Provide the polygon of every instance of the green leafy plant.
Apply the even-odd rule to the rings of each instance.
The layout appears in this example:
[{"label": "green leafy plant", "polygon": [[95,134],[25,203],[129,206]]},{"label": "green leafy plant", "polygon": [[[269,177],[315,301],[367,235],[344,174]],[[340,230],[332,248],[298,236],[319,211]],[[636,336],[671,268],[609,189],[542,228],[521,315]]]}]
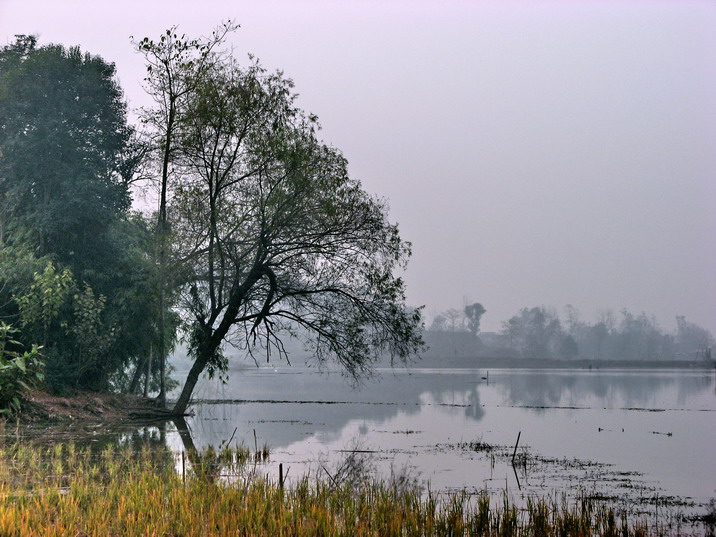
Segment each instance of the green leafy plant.
[{"label": "green leafy plant", "polygon": [[42,338],[43,345],[47,345],[47,340],[52,322],[60,316],[60,309],[67,301],[76,285],[71,272],[67,269],[60,270],[55,268],[54,263],[48,262],[42,273],[38,272],[34,273],[33,280],[28,292],[20,296],[16,296],[15,300],[20,310],[22,325],[24,329],[32,331],[36,337]]},{"label": "green leafy plant", "polygon": [[20,352],[21,344],[12,338],[18,330],[9,325],[0,321],[0,416],[7,416],[20,410],[25,392],[40,383],[44,380],[43,365],[40,349],[37,345],[33,345],[30,351]]}]

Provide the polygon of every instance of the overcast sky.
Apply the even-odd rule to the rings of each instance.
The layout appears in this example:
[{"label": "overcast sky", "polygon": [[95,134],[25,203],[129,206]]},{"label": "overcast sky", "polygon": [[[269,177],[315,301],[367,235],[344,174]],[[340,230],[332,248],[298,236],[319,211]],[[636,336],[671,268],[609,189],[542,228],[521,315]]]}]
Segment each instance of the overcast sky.
[{"label": "overcast sky", "polygon": [[406,275],[409,303],[426,305],[429,315],[471,300],[485,305],[484,329],[493,330],[522,307],[575,305],[587,321],[606,309],[653,313],[664,328],[672,330],[676,314],[716,331],[716,1],[523,1],[319,1],[39,0],[0,0],[0,43],[10,43],[16,33],[39,34],[40,43],[74,44],[114,62],[131,107],[149,103],[140,86],[145,67],[130,44],[130,35],[156,37],[172,24],[190,36],[206,35],[221,21],[231,17],[243,27],[232,39],[236,56],[254,53],[267,68],[281,69],[295,81],[303,108],[320,116],[324,140],[341,149],[350,162],[350,171],[370,192],[390,200],[391,219],[399,223],[402,236],[413,243],[413,256]]}]

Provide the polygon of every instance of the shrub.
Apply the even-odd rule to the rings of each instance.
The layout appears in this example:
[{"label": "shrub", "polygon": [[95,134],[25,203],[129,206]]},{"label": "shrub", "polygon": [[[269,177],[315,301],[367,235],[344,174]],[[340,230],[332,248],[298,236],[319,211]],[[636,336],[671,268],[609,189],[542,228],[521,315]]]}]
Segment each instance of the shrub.
[{"label": "shrub", "polygon": [[0,322],[0,416],[7,416],[19,410],[26,391],[40,383],[44,380],[42,360],[38,345],[33,345],[30,351],[21,352],[22,345],[12,337],[19,331],[6,323]]}]

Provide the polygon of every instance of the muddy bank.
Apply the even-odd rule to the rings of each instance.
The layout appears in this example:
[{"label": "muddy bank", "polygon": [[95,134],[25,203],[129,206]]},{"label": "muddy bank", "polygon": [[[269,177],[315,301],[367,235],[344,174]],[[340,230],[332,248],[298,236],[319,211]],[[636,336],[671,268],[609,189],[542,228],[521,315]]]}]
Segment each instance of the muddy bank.
[{"label": "muddy bank", "polygon": [[15,418],[22,423],[115,423],[132,420],[138,415],[159,411],[154,400],[133,395],[124,394],[79,392],[68,396],[57,396],[38,390],[33,390],[28,395],[21,411]]}]

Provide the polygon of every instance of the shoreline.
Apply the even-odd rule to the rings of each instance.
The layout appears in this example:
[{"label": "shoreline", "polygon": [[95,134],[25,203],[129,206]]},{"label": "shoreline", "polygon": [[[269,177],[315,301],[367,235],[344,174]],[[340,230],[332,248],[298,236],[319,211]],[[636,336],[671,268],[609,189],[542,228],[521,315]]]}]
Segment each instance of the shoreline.
[{"label": "shoreline", "polygon": [[72,423],[97,423],[106,424],[137,420],[136,415],[158,410],[154,399],[129,394],[94,392],[79,392],[65,396],[57,396],[41,390],[31,390],[25,397],[22,408],[18,414],[9,420],[17,419],[20,423],[45,423],[49,424]]}]

